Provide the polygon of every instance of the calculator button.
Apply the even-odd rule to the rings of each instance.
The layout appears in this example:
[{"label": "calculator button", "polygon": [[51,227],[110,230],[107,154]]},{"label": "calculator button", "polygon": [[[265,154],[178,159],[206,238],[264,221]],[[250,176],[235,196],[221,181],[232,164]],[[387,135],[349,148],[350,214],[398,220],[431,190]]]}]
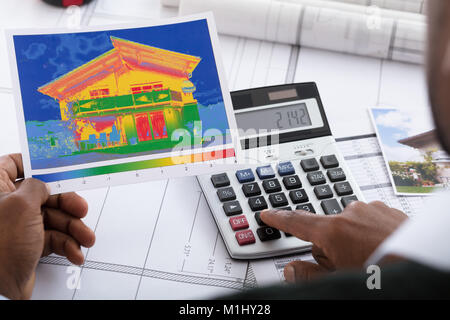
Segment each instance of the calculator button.
[{"label": "calculator button", "polygon": [[237,201],[230,201],[232,202],[228,202],[224,203],[223,207],[224,211],[227,216],[231,216],[235,215],[240,214],[242,213],[242,209],[240,203]]},{"label": "calculator button", "polygon": [[294,190],[289,192],[289,196],[293,203],[296,204],[306,202],[309,200],[307,195],[304,189],[297,189],[299,190]]},{"label": "calculator button", "polygon": [[267,203],[263,196],[261,196],[257,197],[249,198],[248,201],[250,207],[252,211],[260,211],[264,209],[267,209],[268,207]]},{"label": "calculator button", "polygon": [[229,219],[229,223],[230,223],[232,229],[235,231],[248,228],[249,226],[249,224],[247,220],[245,215],[239,215],[241,216],[232,217]]},{"label": "calculator button", "polygon": [[296,207],[296,210],[302,210],[307,211],[312,213],[316,213],[315,209],[314,208],[311,203],[308,203],[306,204],[297,205]]},{"label": "calculator button", "polygon": [[276,193],[278,194],[273,194],[269,195],[269,200],[271,204],[274,208],[282,207],[288,205],[288,201],[284,193]]},{"label": "calculator button", "polygon": [[342,210],[338,203],[336,199],[331,199],[329,200],[325,200],[321,202],[321,206],[324,211],[325,214],[328,215],[332,215],[337,214],[342,212]]},{"label": "calculator button", "polygon": [[214,187],[216,188],[228,186],[230,185],[230,181],[226,173],[222,173],[222,174],[211,175],[211,180],[213,184]]},{"label": "calculator button", "polygon": [[236,195],[232,187],[228,187],[226,188],[218,189],[217,192],[218,197],[221,202],[224,202],[237,199],[236,198]]},{"label": "calculator button", "polygon": [[268,165],[266,166],[258,167],[256,170],[258,176],[261,180],[266,179],[274,178],[275,177],[275,173],[273,169],[270,165]]},{"label": "calculator button", "polygon": [[273,240],[281,238],[281,234],[280,231],[274,228],[270,227],[262,227],[258,229],[257,228],[257,233],[261,241],[266,241]]},{"label": "calculator button", "polygon": [[243,184],[242,187],[243,192],[246,197],[251,197],[256,196],[261,194],[261,190],[257,182],[255,182],[251,183]]},{"label": "calculator button", "polygon": [[278,209],[279,210],[288,211],[292,211],[292,208],[288,206],[287,207],[283,207]]},{"label": "calculator button", "polygon": [[291,162],[285,162],[277,164],[277,168],[278,174],[281,176],[291,175],[295,173],[295,170]]},{"label": "calculator button", "polygon": [[268,180],[264,180],[262,183],[262,185],[266,193],[272,193],[281,191],[281,186],[278,180],[279,179],[272,179]]},{"label": "calculator button", "polygon": [[242,231],[236,232],[235,236],[237,240],[239,245],[245,245],[255,243],[255,238],[253,232],[250,230],[246,230]]},{"label": "calculator button", "polygon": [[320,161],[323,167],[326,169],[337,167],[339,166],[339,163],[335,155],[329,155],[325,156],[320,157]]},{"label": "calculator button", "polygon": [[285,187],[289,190],[300,188],[302,187],[302,184],[298,176],[296,175],[292,175],[294,176],[284,177],[282,180]]},{"label": "calculator button", "polygon": [[344,208],[350,203],[354,201],[358,201],[357,197],[353,195],[354,196],[349,196],[341,198],[341,202]]},{"label": "calculator button", "polygon": [[259,210],[257,213],[256,211],[254,216],[256,221],[259,226],[266,226],[266,225],[262,220],[260,216],[260,212],[261,213]]},{"label": "calculator button", "polygon": [[349,182],[339,182],[334,185],[334,188],[337,194],[337,195],[342,196],[349,195],[353,193],[353,191],[351,185],[350,186]]},{"label": "calculator button", "polygon": [[326,180],[324,174],[320,171],[315,171],[317,172],[312,172],[307,174],[307,178],[311,185],[318,185],[326,183]]},{"label": "calculator button", "polygon": [[240,183],[244,183],[251,182],[255,180],[255,177],[251,169],[246,169],[244,170],[240,170],[236,171],[236,176],[238,180]]},{"label": "calculator button", "polygon": [[346,178],[344,171],[340,168],[334,168],[336,169],[331,169],[327,171],[327,174],[330,180],[330,181],[334,182],[341,181],[345,180]]},{"label": "calculator button", "polygon": [[322,185],[314,188],[314,192],[319,200],[333,197],[333,194],[331,189],[329,185]]},{"label": "calculator button", "polygon": [[301,160],[300,164],[304,171],[306,172],[315,171],[319,169],[319,165],[316,160],[315,158],[311,158],[307,159]]}]

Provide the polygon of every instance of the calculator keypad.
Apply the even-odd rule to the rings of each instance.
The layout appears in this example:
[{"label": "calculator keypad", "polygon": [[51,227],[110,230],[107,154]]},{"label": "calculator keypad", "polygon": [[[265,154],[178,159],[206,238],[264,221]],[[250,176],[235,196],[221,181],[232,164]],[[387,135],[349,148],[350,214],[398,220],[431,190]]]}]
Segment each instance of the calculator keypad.
[{"label": "calculator keypad", "polygon": [[[346,181],[346,176],[335,155],[324,155],[318,159],[314,158],[300,160],[301,169],[297,173],[291,161],[280,162],[275,166],[267,165],[239,170],[233,173],[228,173],[231,178],[235,174],[237,182],[241,185],[241,191],[237,188],[236,183],[232,184],[227,173],[212,175],[211,181],[216,190],[218,199],[222,202],[225,215],[229,216],[230,232],[235,232],[236,240],[239,245],[248,245],[256,242],[258,238],[261,242],[276,240],[282,238],[282,233],[286,238],[291,236],[267,225],[262,221],[260,215],[261,211],[270,207],[282,210],[293,210],[292,205],[296,205],[294,210],[302,210],[312,213],[316,213],[316,209],[311,202],[316,200],[326,215],[339,214],[351,202],[357,200],[350,183]],[[249,204],[242,203],[246,208],[242,207],[239,201],[244,195]],[[254,230],[258,236],[255,238]],[[259,226],[252,230],[255,225]]]}]

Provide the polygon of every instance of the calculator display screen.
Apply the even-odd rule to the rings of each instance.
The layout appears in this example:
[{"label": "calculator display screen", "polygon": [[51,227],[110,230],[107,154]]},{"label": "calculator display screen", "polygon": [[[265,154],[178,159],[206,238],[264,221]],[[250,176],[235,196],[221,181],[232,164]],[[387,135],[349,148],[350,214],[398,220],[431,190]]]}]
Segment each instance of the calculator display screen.
[{"label": "calculator display screen", "polygon": [[255,129],[280,130],[299,128],[312,125],[309,113],[305,103],[299,103],[297,104],[293,104],[251,111],[236,113],[236,119],[238,128],[245,130]]}]

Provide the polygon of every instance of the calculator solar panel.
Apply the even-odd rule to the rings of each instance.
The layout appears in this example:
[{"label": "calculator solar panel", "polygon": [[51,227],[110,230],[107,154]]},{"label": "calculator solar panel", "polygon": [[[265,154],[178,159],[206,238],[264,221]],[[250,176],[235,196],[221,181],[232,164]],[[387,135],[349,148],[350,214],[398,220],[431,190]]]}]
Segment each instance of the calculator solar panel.
[{"label": "calculator solar panel", "polygon": [[[241,127],[257,126],[263,123],[265,128],[278,126],[277,137],[267,135],[267,130],[261,135],[241,135],[241,143],[245,156],[238,167],[211,175],[198,176],[199,181],[230,255],[234,258],[249,259],[268,257],[310,250],[311,244],[267,225],[260,219],[260,212],[265,209],[303,210],[312,214],[339,215],[350,202],[363,199],[360,191],[337,148],[326,118],[315,83],[303,83],[246,90],[231,93],[238,124],[245,122]],[[251,113],[251,117],[238,115],[247,112]],[[251,123],[251,118],[256,119],[257,123]],[[263,120],[259,110],[263,110]],[[287,120],[283,123],[284,113]],[[273,121],[269,118],[274,114]]]}]

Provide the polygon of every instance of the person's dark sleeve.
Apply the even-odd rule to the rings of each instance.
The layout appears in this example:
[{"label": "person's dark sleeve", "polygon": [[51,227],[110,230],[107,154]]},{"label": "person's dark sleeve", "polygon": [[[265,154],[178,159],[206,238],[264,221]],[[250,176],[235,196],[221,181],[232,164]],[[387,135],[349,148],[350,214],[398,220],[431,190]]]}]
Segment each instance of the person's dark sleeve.
[{"label": "person's dark sleeve", "polygon": [[223,299],[343,299],[450,299],[450,272],[443,272],[417,263],[405,261],[381,267],[381,275],[380,279],[381,289],[375,289],[369,290],[367,286],[367,279],[371,275],[363,271],[357,271],[337,272],[316,280],[309,281],[299,285],[282,285],[250,290],[234,295],[222,298]]}]

